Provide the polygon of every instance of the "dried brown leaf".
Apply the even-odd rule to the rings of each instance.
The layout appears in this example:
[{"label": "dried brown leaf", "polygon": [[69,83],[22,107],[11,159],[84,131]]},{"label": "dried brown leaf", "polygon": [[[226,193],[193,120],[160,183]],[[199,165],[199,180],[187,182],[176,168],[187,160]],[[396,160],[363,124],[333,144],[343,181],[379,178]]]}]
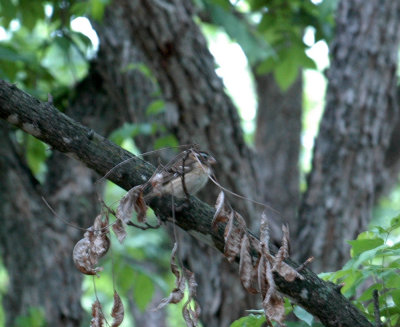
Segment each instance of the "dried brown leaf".
[{"label": "dried brown leaf", "polygon": [[171,272],[175,275],[176,279],[175,278],[176,289],[175,287],[167,298],[162,299],[160,303],[154,310],[158,310],[170,303],[178,303],[182,300],[184,296],[185,284],[185,279],[183,275],[180,271],[176,263],[175,262],[175,258],[178,247],[176,241],[171,252],[171,257],[170,264]]},{"label": "dried brown leaf", "polygon": [[304,280],[304,278],[298,271],[287,264],[288,263],[282,262],[280,265],[273,269],[274,270],[278,272],[278,274],[282,276],[286,281],[291,282],[298,278],[302,280]]},{"label": "dried brown leaf", "polygon": [[268,285],[265,272],[266,272],[266,260],[264,256],[261,256],[257,267],[258,286],[261,294],[263,298],[264,298],[268,290]]},{"label": "dried brown leaf", "polygon": [[264,312],[268,320],[276,321],[280,326],[287,326],[284,324],[285,316],[284,301],[283,299],[278,293],[274,292],[269,298],[267,302],[267,299],[264,300],[262,305],[263,305]]},{"label": "dried brown leaf", "polygon": [[215,206],[216,210],[212,221],[212,227],[214,230],[219,222],[224,222],[228,221],[227,213],[228,215],[227,209],[225,205],[225,195],[223,191],[221,191],[218,196],[216,202]]},{"label": "dried brown leaf", "polygon": [[146,203],[144,199],[143,193],[143,189],[141,186],[139,189],[138,187],[138,192],[134,206],[134,208],[137,214],[137,219],[139,223],[144,223],[146,220],[146,215],[147,207]]},{"label": "dried brown leaf", "polygon": [[275,265],[280,265],[283,261],[289,257],[289,230],[287,226],[283,225],[282,228],[283,235],[282,238],[282,242],[281,246],[278,251],[276,255],[276,261]]},{"label": "dried brown leaf", "polygon": [[124,319],[124,307],[120,297],[116,291],[114,291],[114,303],[112,309],[111,315],[113,318],[112,324],[111,327],[116,327],[120,326]]},{"label": "dried brown leaf", "polygon": [[123,224],[122,220],[119,219],[118,218],[112,226],[112,228],[116,236],[120,243],[122,243],[126,237],[127,235],[127,233]]},{"label": "dried brown leaf", "polygon": [[100,303],[97,299],[93,304],[92,307],[92,317],[90,327],[103,327],[104,325],[104,317],[102,312],[102,308]]},{"label": "dried brown leaf", "polygon": [[116,213],[116,217],[121,220],[126,224],[131,221],[132,217],[133,209],[137,212],[138,222],[144,222],[145,220],[147,207],[143,195],[143,185],[139,185],[134,187],[128,191],[126,195],[121,199]]},{"label": "dried brown leaf", "polygon": [[225,239],[224,254],[227,259],[229,262],[233,262],[235,259],[238,254],[239,256],[240,250],[241,238],[244,233],[242,229],[234,225],[234,214],[232,213],[232,217],[228,222],[225,229]]},{"label": "dried brown leaf", "polygon": [[252,286],[252,282],[255,276],[255,269],[253,266],[251,257],[250,252],[250,243],[247,235],[244,234],[241,241],[240,257],[239,270],[240,279],[244,288],[249,292],[253,294],[257,294],[259,292]]},{"label": "dried brown leaf", "polygon": [[[194,273],[186,269],[185,268],[185,273],[188,284],[189,291],[189,295],[187,300],[184,305],[182,311],[183,317],[186,323],[187,327],[194,327],[198,325],[198,323],[200,312],[200,307],[197,302],[194,298],[196,294],[197,283],[194,276]],[[193,311],[190,307],[190,303],[193,299],[194,305],[194,309]]]},{"label": "dried brown leaf", "polygon": [[78,270],[82,273],[88,275],[98,275],[96,274],[104,269],[101,267],[94,267],[98,262],[98,256],[93,253],[91,249],[92,244],[89,239],[86,237],[78,241],[73,250],[73,260]]},{"label": "dried brown leaf", "polygon": [[264,211],[261,216],[260,229],[260,241],[268,246],[269,246],[270,235],[269,234],[269,228],[268,219]]},{"label": "dried brown leaf", "polygon": [[247,228],[245,220],[239,213],[233,210],[235,217],[235,219],[239,228],[240,228],[245,232]]},{"label": "dried brown leaf", "polygon": [[175,262],[176,253],[178,248],[178,245],[176,241],[171,252],[171,256],[170,263],[171,272],[175,275],[176,279],[176,286],[178,286],[179,282],[178,282],[182,277],[179,268]]}]

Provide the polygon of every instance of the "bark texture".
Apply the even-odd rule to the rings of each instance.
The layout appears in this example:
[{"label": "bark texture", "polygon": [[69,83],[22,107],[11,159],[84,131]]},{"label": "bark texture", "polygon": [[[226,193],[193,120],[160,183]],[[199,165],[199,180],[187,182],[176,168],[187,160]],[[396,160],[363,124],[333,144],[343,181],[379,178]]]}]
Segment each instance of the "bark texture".
[{"label": "bark texture", "polygon": [[[87,134],[88,128],[83,126],[61,113],[51,105],[42,103],[10,84],[0,81],[0,117],[14,125],[27,131],[60,151],[72,154],[99,173],[104,174],[124,159],[132,158],[131,162],[125,166],[121,166],[108,176],[109,179],[126,189],[142,183],[150,177],[154,167],[129,153],[95,133]],[[367,320],[345,297],[340,294],[340,290],[332,284],[324,281],[305,267],[301,272],[304,280],[297,279],[290,283],[275,273],[274,278],[280,292],[289,296],[322,321],[326,326],[343,327],[357,327],[372,326]],[[224,252],[224,223],[219,224],[217,229],[211,227],[215,210],[203,202],[192,196],[189,204],[185,210],[176,212],[175,219],[178,226],[208,242],[220,252]],[[172,215],[169,196],[155,198],[150,202],[150,206],[163,221],[170,220]],[[258,242],[257,238],[248,232],[252,243]],[[287,263],[294,267],[298,265],[288,259]],[[185,200],[177,201],[178,205],[184,204]],[[271,248],[271,254],[276,253],[276,249]],[[257,253],[254,249],[251,253]]]},{"label": "bark texture", "polygon": [[[299,179],[299,157],[302,119],[302,74],[299,72],[299,77],[286,92],[282,92],[276,83],[272,74],[264,75],[255,75],[258,99],[257,124],[255,138],[255,144],[257,152],[257,159],[260,181],[264,197],[263,201],[269,204],[279,212],[283,220],[288,222],[292,230],[296,230],[297,220],[297,212],[300,198]],[[280,234],[280,229],[274,233]]]},{"label": "bark texture", "polygon": [[[6,326],[14,326],[15,318],[20,315],[28,315],[30,308],[43,309],[45,319],[50,325],[65,326],[79,326],[82,318],[82,314],[80,306],[81,288],[81,277],[74,268],[71,256],[71,251],[74,243],[77,239],[77,233],[67,228],[64,223],[58,222],[44,205],[41,199],[42,192],[39,184],[31,174],[29,169],[20,158],[15,147],[9,136],[10,131],[2,121],[1,125],[0,150],[0,181],[3,190],[0,194],[0,223],[2,227],[0,231],[0,243],[3,260],[9,276],[8,293],[4,296],[3,303],[6,314]],[[77,193],[84,194],[86,189],[80,184]],[[58,291],[63,288],[62,294]],[[81,169],[87,169],[81,165]]]},{"label": "bark texture", "polygon": [[330,48],[332,60],[328,76],[329,85],[327,90],[326,107],[314,151],[313,167],[308,179],[308,188],[301,205],[299,224],[303,227],[299,231],[297,248],[304,257],[312,255],[318,258],[314,265],[317,271],[331,271],[341,267],[348,258],[349,248],[345,241],[353,238],[365,228],[370,220],[372,206],[375,198],[374,187],[384,171],[384,159],[397,114],[396,89],[397,79],[396,72],[400,30],[400,1],[367,1],[352,0],[340,2],[337,13],[335,38]]}]

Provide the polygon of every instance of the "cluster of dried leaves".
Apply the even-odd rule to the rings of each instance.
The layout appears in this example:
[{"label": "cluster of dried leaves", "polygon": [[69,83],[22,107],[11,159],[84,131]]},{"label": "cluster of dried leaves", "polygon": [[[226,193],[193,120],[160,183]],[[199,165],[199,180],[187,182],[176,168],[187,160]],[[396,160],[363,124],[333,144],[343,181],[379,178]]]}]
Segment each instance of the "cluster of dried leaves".
[{"label": "cluster of dried leaves", "polygon": [[[269,248],[269,235],[268,220],[264,212],[261,217],[260,234],[260,241],[248,233],[244,218],[232,208],[225,198],[224,192],[222,190],[218,197],[215,205],[216,211],[212,223],[213,228],[217,227],[218,223],[226,223],[224,234],[225,245],[224,254],[228,261],[232,262],[239,258],[239,274],[243,287],[249,292],[253,294],[261,293],[263,301],[263,309],[268,322],[275,321],[282,326],[284,326],[284,302],[282,297],[278,292],[274,281],[273,274],[275,272],[281,276],[287,281],[292,282],[295,278],[304,279],[298,272],[283,261],[289,257],[289,229],[285,226],[282,227],[283,235],[282,244],[275,256],[270,253]],[[258,256],[251,253],[251,249],[258,252]]]},{"label": "cluster of dried leaves", "polygon": [[[198,326],[198,322],[200,313],[200,307],[195,300],[197,284],[195,280],[194,273],[187,269],[184,269],[184,271],[180,271],[176,263],[176,253],[178,248],[177,243],[175,243],[171,254],[171,258],[170,263],[171,271],[175,276],[175,283],[176,287],[172,290],[169,296],[163,299],[160,303],[154,310],[158,310],[167,305],[171,303],[175,304],[180,302],[183,298],[185,289],[187,283],[189,295],[188,298],[183,307],[182,314],[187,326],[190,327]],[[190,304],[193,299],[194,305],[194,310],[191,309]]]},{"label": "cluster of dried leaves", "polygon": [[[113,320],[110,327],[116,327],[120,326],[124,318],[124,307],[120,297],[116,291],[114,291],[114,303],[112,309],[111,316]],[[92,316],[91,323],[90,327],[103,327],[105,319],[102,307],[100,302],[97,299],[92,306]],[[108,327],[110,325],[107,323]]]},{"label": "cluster of dried leaves", "polygon": [[[98,260],[106,254],[110,246],[109,231],[109,223],[108,214],[104,220],[101,215],[96,217],[93,225],[84,233],[84,238],[78,241],[73,251],[73,260],[78,270],[82,273],[88,275],[96,275],[104,269],[97,266]],[[116,218],[116,222],[112,224],[112,228],[118,240],[122,243],[127,236],[125,226],[129,225],[144,229],[160,227],[161,221],[155,227],[147,223],[146,218],[147,205],[144,199],[143,193],[144,185],[140,185],[131,189],[120,201],[116,212],[107,207],[107,212],[113,213]],[[198,304],[194,299],[197,285],[193,273],[187,269],[180,271],[175,261],[177,249],[177,243],[175,243],[172,251],[170,264],[172,273],[176,276],[176,287],[171,291],[170,295],[162,300],[155,310],[158,310],[170,303],[178,303],[184,298],[184,294],[187,284],[188,290],[188,298],[183,307],[182,314],[187,326],[192,327],[197,326],[200,313],[200,308]],[[114,290],[114,304],[111,315],[113,318],[112,326],[118,327],[122,322],[124,315],[124,308],[118,293]],[[100,302],[97,300],[93,303],[92,310],[92,314],[91,327],[103,326],[104,316]],[[131,219],[134,210],[136,212],[138,221],[141,225],[134,224]],[[194,304],[194,309],[190,308],[192,300]]]},{"label": "cluster of dried leaves", "polygon": [[[287,281],[291,282],[297,278],[304,279],[298,272],[283,261],[289,257],[289,232],[286,226],[282,227],[283,235],[282,244],[275,256],[269,252],[269,235],[268,220],[265,214],[262,214],[260,228],[260,240],[249,234],[244,218],[234,210],[225,198],[225,194],[221,190],[215,205],[216,210],[211,227],[216,228],[220,222],[226,224],[224,234],[225,243],[224,254],[229,262],[239,260],[239,273],[242,285],[249,292],[253,294],[261,294],[263,307],[268,323],[272,326],[271,321],[276,321],[279,325],[284,326],[284,302],[276,287],[273,274],[277,273]],[[108,213],[112,213],[117,219],[112,228],[118,240],[122,243],[127,235],[125,226],[130,225],[141,229],[158,228],[161,222],[154,226],[147,223],[146,218],[147,206],[143,192],[150,183],[153,187],[153,197],[157,188],[153,184],[154,177],[146,183],[132,188],[120,201],[116,212],[107,207],[107,217],[103,220],[100,214],[95,220],[93,226],[88,229],[81,240],[76,245],[73,252],[73,259],[79,271],[88,275],[97,275],[103,268],[96,267],[100,258],[106,254],[110,246]],[[179,303],[183,298],[187,284],[189,296],[183,308],[183,316],[188,327],[197,326],[200,312],[200,307],[194,299],[197,285],[192,272],[186,269],[180,270],[175,262],[177,247],[176,242],[171,255],[170,267],[176,278],[175,282],[176,286],[168,297],[164,298],[155,310],[159,309],[171,303]],[[119,326],[123,319],[124,310],[119,294],[114,292],[114,306],[112,312],[113,321],[112,326]],[[99,300],[93,304],[91,326],[103,326],[104,317]],[[131,221],[133,210],[137,215],[138,225]],[[190,307],[190,303],[194,301],[194,311]]]},{"label": "cluster of dried leaves", "polygon": [[[104,268],[100,267],[96,267],[98,260],[108,252],[110,245],[110,240],[108,236],[109,232],[109,220],[107,215],[104,220],[100,214],[95,219],[94,224],[84,233],[84,238],[77,242],[73,251],[73,260],[78,270],[84,274],[89,275],[97,275]],[[124,318],[124,306],[118,294],[114,289],[114,302],[111,314],[113,320],[111,326],[116,327],[120,326]],[[92,314],[91,327],[99,327],[104,326],[105,317],[100,303],[97,299],[93,304],[92,309]]]}]

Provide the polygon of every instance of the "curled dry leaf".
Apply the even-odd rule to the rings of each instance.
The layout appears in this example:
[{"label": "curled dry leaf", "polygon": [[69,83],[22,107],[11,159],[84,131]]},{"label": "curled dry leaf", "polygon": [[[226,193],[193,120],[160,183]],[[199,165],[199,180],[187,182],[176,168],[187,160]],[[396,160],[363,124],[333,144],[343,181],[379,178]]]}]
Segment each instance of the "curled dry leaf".
[{"label": "curled dry leaf", "polygon": [[276,257],[276,261],[275,265],[280,265],[283,261],[289,257],[289,230],[287,226],[283,225],[282,228],[283,235],[282,238],[282,242],[281,246],[278,251],[275,257]]},{"label": "curled dry leaf", "polygon": [[93,225],[84,233],[84,238],[77,242],[73,250],[73,260],[78,270],[83,273],[89,275],[97,275],[103,268],[99,267],[95,267],[97,264],[99,259],[107,253],[110,246],[110,241],[107,235],[108,231],[108,219],[103,221],[101,215],[96,217]]},{"label": "curled dry leaf", "polygon": [[240,253],[240,249],[241,239],[244,232],[241,228],[235,225],[235,215],[232,210],[229,215],[229,220],[225,228],[224,239],[225,239],[224,254],[229,262],[233,262],[236,257]]},{"label": "curled dry leaf", "polygon": [[124,308],[123,304],[119,295],[115,290],[114,292],[114,303],[112,309],[111,315],[113,318],[112,324],[111,327],[116,327],[120,326],[124,318]]},{"label": "curled dry leaf", "polygon": [[82,273],[88,275],[95,275],[103,269],[100,267],[95,267],[98,261],[97,256],[94,256],[90,249],[91,243],[88,238],[84,238],[78,241],[73,250],[73,260],[78,270]]},{"label": "curled dry leaf", "polygon": [[259,292],[252,286],[252,282],[254,279],[256,274],[256,270],[253,266],[251,257],[250,252],[250,243],[247,235],[244,234],[241,241],[240,257],[239,270],[240,279],[244,288],[250,293],[256,294]]},{"label": "curled dry leaf", "polygon": [[263,302],[263,307],[265,315],[268,320],[271,320],[276,322],[281,326],[287,326],[284,324],[285,316],[284,302],[283,298],[277,293],[275,292],[273,293],[272,293],[268,300],[269,301],[265,300]]},{"label": "curled dry leaf", "polygon": [[127,235],[127,233],[123,224],[122,220],[119,219],[118,218],[112,226],[112,228],[119,242],[121,243],[123,242]]},{"label": "curled dry leaf", "polygon": [[264,211],[261,216],[260,227],[260,241],[268,246],[269,246],[270,235],[269,234],[269,226],[267,217]]},{"label": "curled dry leaf", "polygon": [[216,210],[212,221],[212,228],[215,229],[218,223],[221,222],[225,222],[229,220],[228,216],[226,215],[228,214],[225,208],[225,195],[223,191],[221,191],[218,196],[216,202],[215,206]]},{"label": "curled dry leaf", "polygon": [[284,262],[283,262],[279,265],[280,266],[274,269],[274,270],[278,272],[279,275],[283,277],[286,281],[291,282],[298,278],[301,280],[304,280],[304,277],[295,269],[290,266]]},{"label": "curled dry leaf", "polygon": [[93,304],[92,307],[92,317],[90,327],[103,327],[104,325],[104,317],[102,312],[102,308],[100,303],[97,299]]},{"label": "curled dry leaf", "polygon": [[108,219],[102,220],[101,215],[98,215],[95,220],[93,226],[88,229],[84,236],[88,238],[92,242],[91,251],[99,258],[103,257],[108,251],[110,246],[110,241],[107,235],[109,231],[108,225]]},{"label": "curled dry leaf", "polygon": [[185,280],[184,276],[180,272],[178,267],[175,262],[175,258],[177,250],[177,243],[175,243],[173,249],[171,253],[171,256],[170,265],[172,273],[175,275],[176,279],[175,281],[176,287],[173,289],[168,297],[161,300],[160,304],[154,309],[155,311],[160,309],[170,303],[174,303],[174,304],[178,303],[182,300],[184,296],[185,284]]},{"label": "curled dry leaf", "polygon": [[[187,269],[185,269],[185,275],[187,279],[188,283],[189,294],[188,298],[183,307],[182,311],[183,317],[186,323],[187,327],[193,327],[198,326],[198,322],[200,313],[201,312],[199,304],[195,300],[194,298],[196,294],[197,285],[198,286],[194,276],[194,273],[190,271]],[[194,303],[194,309],[193,311],[190,307],[190,303],[193,299]]]},{"label": "curled dry leaf", "polygon": [[126,195],[121,199],[119,205],[117,209],[116,217],[126,224],[131,220],[133,211],[134,209],[137,213],[138,221],[143,222],[145,221],[147,206],[143,197],[143,185],[139,185],[134,187],[128,191]]}]

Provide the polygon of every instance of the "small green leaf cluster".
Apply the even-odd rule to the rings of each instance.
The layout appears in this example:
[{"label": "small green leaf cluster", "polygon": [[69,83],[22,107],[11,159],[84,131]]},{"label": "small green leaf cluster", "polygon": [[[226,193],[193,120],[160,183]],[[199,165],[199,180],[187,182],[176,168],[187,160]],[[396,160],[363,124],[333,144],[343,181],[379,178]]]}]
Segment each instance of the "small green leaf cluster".
[{"label": "small green leaf cluster", "polygon": [[388,227],[374,226],[369,231],[361,233],[356,240],[347,242],[351,245],[351,258],[344,266],[341,270],[333,273],[322,274],[323,278],[338,284],[343,284],[342,293],[347,297],[353,299],[356,306],[365,313],[372,323],[374,320],[374,306],[373,295],[374,291],[378,292],[379,309],[382,322],[386,322],[390,326],[396,326],[400,324],[400,224],[400,215],[392,218]]}]

